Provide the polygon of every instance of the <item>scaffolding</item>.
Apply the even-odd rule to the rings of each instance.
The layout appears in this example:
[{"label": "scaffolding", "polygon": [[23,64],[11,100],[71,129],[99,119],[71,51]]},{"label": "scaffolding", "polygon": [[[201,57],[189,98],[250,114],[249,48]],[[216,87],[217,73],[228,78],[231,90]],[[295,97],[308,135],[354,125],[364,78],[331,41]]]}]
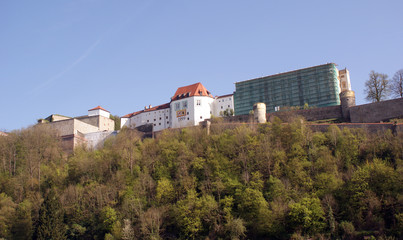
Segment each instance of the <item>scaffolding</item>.
[{"label": "scaffolding", "polygon": [[266,104],[268,113],[286,107],[302,107],[307,104],[310,106],[321,107],[340,105],[340,100],[339,95],[340,91],[338,75],[338,70],[335,63],[321,65],[293,71],[235,83],[236,89],[234,95],[235,115],[242,115],[248,114],[252,109],[254,104],[258,102],[262,102]]}]

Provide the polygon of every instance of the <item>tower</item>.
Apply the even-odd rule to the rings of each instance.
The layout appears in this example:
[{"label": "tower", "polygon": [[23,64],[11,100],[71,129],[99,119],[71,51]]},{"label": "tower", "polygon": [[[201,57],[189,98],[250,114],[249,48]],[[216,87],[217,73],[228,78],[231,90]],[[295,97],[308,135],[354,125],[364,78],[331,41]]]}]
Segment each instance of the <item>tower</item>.
[{"label": "tower", "polygon": [[346,121],[350,121],[350,107],[352,107],[356,105],[355,99],[355,95],[354,91],[350,90],[345,90],[340,93],[341,108],[343,119]]},{"label": "tower", "polygon": [[264,103],[256,103],[253,105],[254,117],[255,121],[257,121],[257,123],[265,123],[266,121],[266,104]]},{"label": "tower", "polygon": [[339,70],[339,76],[340,88],[341,92],[349,90],[351,90],[351,86],[349,72],[346,68],[342,70]]}]

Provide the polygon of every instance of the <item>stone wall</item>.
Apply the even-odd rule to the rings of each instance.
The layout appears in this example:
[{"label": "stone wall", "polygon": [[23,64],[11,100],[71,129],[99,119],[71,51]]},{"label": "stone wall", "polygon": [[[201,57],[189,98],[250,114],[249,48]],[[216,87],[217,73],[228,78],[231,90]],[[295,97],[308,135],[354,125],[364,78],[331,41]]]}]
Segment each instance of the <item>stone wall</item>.
[{"label": "stone wall", "polygon": [[313,121],[327,119],[340,119],[344,116],[342,116],[341,108],[338,104],[338,106],[323,107],[319,108],[315,108],[303,110],[288,111],[284,111],[269,113],[269,120],[272,120],[274,116],[278,117],[279,118],[283,121],[288,121],[290,118],[298,115],[303,117],[308,121]]},{"label": "stone wall", "polygon": [[60,136],[64,136],[71,135],[75,134],[74,129],[74,123],[75,119],[69,119],[65,120],[62,120],[54,122],[49,123],[45,123],[48,124],[60,134]]},{"label": "stone wall", "polygon": [[104,117],[104,116],[97,115],[95,116],[87,116],[77,117],[76,119],[96,127],[99,128],[98,131],[114,131],[114,122],[112,119]]},{"label": "stone wall", "polygon": [[351,128],[362,129],[369,132],[373,133],[382,132],[389,130],[393,133],[395,134],[399,133],[403,133],[403,124],[385,123],[343,123],[339,124],[310,124],[306,125],[308,126],[314,131],[326,132],[330,126],[336,126],[341,129],[346,128]]},{"label": "stone wall", "polygon": [[85,134],[93,132],[95,132],[99,131],[99,128],[95,126],[88,124],[80,120],[74,119],[74,130],[75,130],[74,134],[76,134],[80,133]]},{"label": "stone wall", "polygon": [[[306,126],[310,128],[312,131],[317,132],[317,131],[322,132],[326,132],[330,126],[336,126],[341,129],[345,128],[356,129],[362,129],[371,133],[386,132],[384,131],[390,130],[394,134],[403,134],[403,123],[396,123],[398,124],[392,123],[351,123],[329,124],[313,124],[307,123]],[[210,124],[211,132],[222,129],[234,129],[245,125],[249,127],[255,128],[261,125],[256,123],[228,122],[221,122],[223,123]],[[202,125],[202,127],[207,127],[207,125]],[[286,124],[288,123],[283,123]]]},{"label": "stone wall", "polygon": [[117,131],[104,131],[100,132],[97,132],[85,134],[85,136],[84,136],[87,141],[87,147],[91,148],[92,149],[98,149],[102,147],[106,139],[112,136],[116,136],[117,135]]},{"label": "stone wall", "polygon": [[114,131],[115,129],[114,120],[111,119],[103,116],[99,116],[99,126],[98,126],[100,131]]},{"label": "stone wall", "polygon": [[100,126],[99,125],[99,116],[83,116],[82,117],[78,117],[74,118],[77,119],[81,121],[96,127]]},{"label": "stone wall", "polygon": [[400,99],[396,99],[379,102],[356,106],[350,108],[350,117],[352,123],[373,123],[382,121],[386,121],[390,119],[396,118],[403,117],[403,98],[398,98]]}]

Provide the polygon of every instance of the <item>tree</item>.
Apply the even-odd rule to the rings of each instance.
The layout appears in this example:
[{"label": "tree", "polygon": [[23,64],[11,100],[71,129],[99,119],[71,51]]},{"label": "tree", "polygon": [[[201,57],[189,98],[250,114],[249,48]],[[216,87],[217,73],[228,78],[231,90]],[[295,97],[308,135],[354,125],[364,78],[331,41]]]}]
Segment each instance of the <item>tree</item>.
[{"label": "tree", "polygon": [[53,188],[51,188],[45,199],[42,204],[39,214],[37,233],[37,239],[41,240],[42,239],[52,239],[57,240],[62,239],[66,239],[65,232],[66,232],[64,222],[63,223],[64,217],[64,213],[58,196]]},{"label": "tree", "polygon": [[392,91],[395,96],[398,97],[402,98],[403,96],[403,69],[401,69],[395,73],[392,79]]},{"label": "tree", "polygon": [[121,126],[121,120],[119,116],[115,115],[110,115],[110,120],[111,118],[114,122],[114,129],[115,131],[120,130]]},{"label": "tree", "polygon": [[302,234],[307,235],[313,235],[322,231],[325,226],[324,220],[324,212],[321,206],[319,198],[314,198],[304,197],[301,201],[296,203],[290,204],[290,211],[288,215],[289,219],[289,227],[297,231],[302,231]]},{"label": "tree", "polygon": [[10,230],[13,223],[16,205],[13,201],[11,197],[8,196],[4,193],[0,193],[0,239],[6,238],[10,237]]},{"label": "tree", "polygon": [[388,76],[385,74],[379,73],[372,71],[369,75],[369,80],[367,80],[365,84],[365,88],[364,92],[367,94],[366,98],[368,101],[375,102],[379,102],[386,99],[388,97],[389,93],[389,83]]}]

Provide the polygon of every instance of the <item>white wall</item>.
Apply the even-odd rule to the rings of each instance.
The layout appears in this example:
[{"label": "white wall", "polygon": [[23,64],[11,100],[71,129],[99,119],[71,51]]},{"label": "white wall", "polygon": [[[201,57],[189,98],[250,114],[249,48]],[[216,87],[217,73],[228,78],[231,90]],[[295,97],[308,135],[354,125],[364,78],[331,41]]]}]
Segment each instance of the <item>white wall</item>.
[{"label": "white wall", "polygon": [[162,130],[170,127],[171,120],[170,117],[170,110],[171,109],[167,108],[166,109],[144,112],[138,114],[126,120],[124,120],[124,126],[128,127],[133,128],[148,124],[153,124],[153,127],[154,131],[160,131]]},{"label": "white wall", "polygon": [[[197,96],[195,97],[194,98],[194,125],[200,125],[198,124],[206,119],[210,119],[212,114],[213,114],[214,102],[216,100],[210,97],[201,96]],[[197,100],[200,100],[201,104],[202,105],[197,105]]]},{"label": "white wall", "polygon": [[213,115],[217,117],[220,116],[220,112],[223,112],[228,109],[233,109],[234,111],[234,104],[233,95],[231,95],[229,96],[215,99],[213,106]]},{"label": "white wall", "polygon": [[126,127],[130,127],[128,126],[130,122],[130,119],[128,118],[121,118],[121,128]]},{"label": "white wall", "polygon": [[[211,117],[214,99],[210,97],[204,96],[193,96],[195,97],[190,97],[178,100],[172,101],[171,104],[171,110],[172,128],[179,128],[193,126],[197,125],[201,122]],[[179,108],[176,107],[179,102]],[[186,100],[187,104],[183,105]]]},{"label": "white wall", "polygon": [[194,111],[193,102],[193,97],[188,97],[190,98],[186,98],[178,100],[172,101],[170,105],[171,113],[171,118],[172,122],[171,125],[172,128],[179,128],[191,126],[193,125],[193,119],[190,113]]},{"label": "white wall", "polygon": [[92,110],[88,111],[88,116],[93,116],[100,115],[106,117],[106,118],[110,118],[110,113],[106,111],[99,109],[95,109],[97,110]]}]

